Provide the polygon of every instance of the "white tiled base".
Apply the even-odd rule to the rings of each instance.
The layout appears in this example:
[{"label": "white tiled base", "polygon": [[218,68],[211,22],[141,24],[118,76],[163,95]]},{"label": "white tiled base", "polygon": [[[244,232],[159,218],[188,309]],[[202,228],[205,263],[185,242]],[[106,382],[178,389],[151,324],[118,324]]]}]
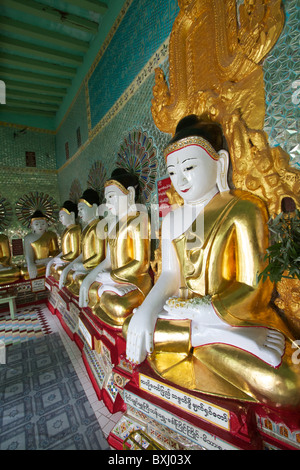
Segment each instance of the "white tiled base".
[{"label": "white tiled base", "polygon": [[43,305],[43,312],[53,333],[58,332],[68,353],[74,367],[97,418],[100,426],[106,438],[107,438],[111,430],[120,419],[123,413],[121,412],[111,414],[102,401],[99,401],[87,372],[81,356],[81,353],[75,342],[71,340],[60,324],[58,317],[52,314],[47,307]]}]

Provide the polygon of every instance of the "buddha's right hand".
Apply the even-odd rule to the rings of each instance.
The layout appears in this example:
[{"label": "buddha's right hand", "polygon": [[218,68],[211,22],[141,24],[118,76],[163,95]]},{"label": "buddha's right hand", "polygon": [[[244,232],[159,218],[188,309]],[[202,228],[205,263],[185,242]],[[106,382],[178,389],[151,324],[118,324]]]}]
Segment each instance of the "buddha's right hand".
[{"label": "buddha's right hand", "polygon": [[28,271],[30,279],[35,279],[37,276],[37,268],[35,264],[36,263],[31,263],[29,264],[28,265]]},{"label": "buddha's right hand", "polygon": [[154,343],[153,339],[155,326],[157,317],[152,311],[149,311],[142,306],[132,311],[134,312],[129,324],[127,332],[126,345],[126,356],[129,361],[133,363],[139,364],[145,360],[148,353],[152,353],[154,348]]},{"label": "buddha's right hand", "polygon": [[64,286],[67,276],[68,273],[70,269],[70,265],[68,266],[64,269],[62,270],[59,280],[59,289],[62,289]]},{"label": "buddha's right hand", "polygon": [[55,258],[51,260],[50,260],[47,265],[46,268],[46,272],[45,277],[49,277],[50,275],[50,269],[55,260]]},{"label": "buddha's right hand", "polygon": [[79,305],[81,308],[86,307],[87,307],[89,300],[89,289],[94,280],[92,276],[88,275],[83,279],[80,289],[79,294]]},{"label": "buddha's right hand", "polygon": [[74,271],[80,271],[85,270],[84,264],[80,262],[75,262],[73,268]]}]

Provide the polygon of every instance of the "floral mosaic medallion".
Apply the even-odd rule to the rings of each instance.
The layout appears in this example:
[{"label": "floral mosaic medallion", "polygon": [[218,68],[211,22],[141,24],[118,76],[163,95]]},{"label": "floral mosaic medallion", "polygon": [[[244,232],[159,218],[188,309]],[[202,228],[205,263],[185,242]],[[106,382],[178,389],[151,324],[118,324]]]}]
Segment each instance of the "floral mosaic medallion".
[{"label": "floral mosaic medallion", "polygon": [[140,188],[140,198],[142,203],[146,203],[149,202],[152,191],[155,186],[155,182],[157,177],[158,167],[157,154],[156,149],[153,145],[153,142],[146,132],[139,129],[133,129],[124,140],[120,148],[116,162],[117,166],[125,169],[130,172],[135,174],[139,178]]},{"label": "floral mosaic medallion", "polygon": [[12,219],[12,215],[13,215],[11,204],[7,201],[7,199],[0,194],[0,231],[4,231],[9,226]]},{"label": "floral mosaic medallion", "polygon": [[41,192],[31,192],[22,196],[16,203],[15,209],[16,215],[21,224],[25,227],[30,227],[30,220],[35,211],[40,210],[50,222],[55,223],[57,219],[58,215],[58,207],[54,199],[50,196]]},{"label": "floral mosaic medallion", "polygon": [[69,193],[69,199],[73,202],[77,204],[80,198],[83,191],[81,187],[80,181],[76,178],[76,180],[75,178],[71,184],[71,185]]},{"label": "floral mosaic medallion", "polygon": [[103,198],[104,194],[104,188],[105,182],[107,178],[107,173],[101,161],[97,161],[95,162],[94,162],[88,174],[87,187],[95,190],[99,194],[100,200],[100,202]]}]

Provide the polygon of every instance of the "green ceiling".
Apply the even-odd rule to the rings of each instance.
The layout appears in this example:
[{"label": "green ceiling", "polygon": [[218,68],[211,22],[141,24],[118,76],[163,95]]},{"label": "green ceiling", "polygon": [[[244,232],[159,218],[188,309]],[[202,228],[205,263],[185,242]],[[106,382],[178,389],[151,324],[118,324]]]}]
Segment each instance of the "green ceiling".
[{"label": "green ceiling", "polygon": [[124,0],[12,0],[2,0],[0,10],[0,79],[5,83],[6,93],[6,104],[0,104],[0,121],[27,126],[55,130],[58,126],[73,99],[124,3]]}]

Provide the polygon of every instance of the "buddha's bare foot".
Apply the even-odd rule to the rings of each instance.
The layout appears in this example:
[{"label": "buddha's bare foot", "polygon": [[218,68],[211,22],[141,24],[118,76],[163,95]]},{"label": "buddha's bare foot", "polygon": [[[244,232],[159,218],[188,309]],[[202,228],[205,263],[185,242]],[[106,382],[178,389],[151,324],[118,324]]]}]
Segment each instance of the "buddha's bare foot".
[{"label": "buddha's bare foot", "polygon": [[280,365],[285,348],[285,339],[283,335],[276,330],[263,327],[233,327],[227,326],[214,328],[210,327],[202,327],[199,325],[193,325],[192,338],[192,343],[194,347],[217,343],[227,344],[238,348],[248,352],[256,356],[273,367],[277,367]]}]

